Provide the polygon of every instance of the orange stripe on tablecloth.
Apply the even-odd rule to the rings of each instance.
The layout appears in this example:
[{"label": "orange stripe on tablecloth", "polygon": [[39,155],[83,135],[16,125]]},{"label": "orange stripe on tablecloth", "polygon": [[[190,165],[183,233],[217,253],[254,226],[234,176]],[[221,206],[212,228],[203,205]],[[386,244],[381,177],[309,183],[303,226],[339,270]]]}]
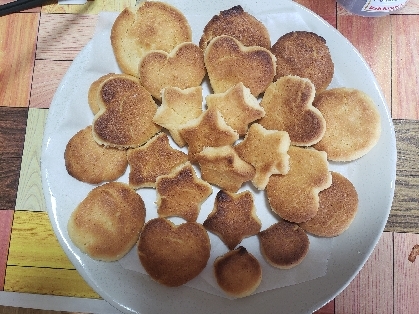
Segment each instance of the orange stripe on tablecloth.
[{"label": "orange stripe on tablecloth", "polygon": [[14,210],[0,210],[0,290],[3,290],[5,274],[7,259],[8,252],[10,239],[10,233],[12,225]]}]

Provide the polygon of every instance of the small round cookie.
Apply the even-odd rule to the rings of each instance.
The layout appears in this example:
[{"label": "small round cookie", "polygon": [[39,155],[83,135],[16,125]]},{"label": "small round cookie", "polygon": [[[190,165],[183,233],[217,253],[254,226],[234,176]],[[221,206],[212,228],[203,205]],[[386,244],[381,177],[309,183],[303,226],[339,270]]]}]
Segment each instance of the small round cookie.
[{"label": "small round cookie", "polygon": [[176,225],[170,221],[163,218],[156,218],[149,221],[145,224],[138,243],[138,253],[141,263],[146,271],[152,279],[162,284],[170,287],[174,287],[182,285],[199,275],[206,265],[210,256],[210,242],[209,237],[205,229],[201,224],[194,222],[187,222],[180,225]]},{"label": "small round cookie", "polygon": [[105,261],[115,261],[121,258],[134,246],[138,239],[145,220],[146,211],[144,203],[140,195],[139,195],[125,183],[117,182],[111,182],[94,188],[76,208],[71,215],[67,227],[69,236],[72,241],[80,250],[88,255],[93,259]]},{"label": "small round cookie", "polygon": [[123,175],[127,168],[128,164],[127,155],[126,151],[113,148],[106,148],[96,143],[92,134],[92,129],[91,125],[76,133],[68,142],[64,153],[65,165],[68,173],[73,177],[80,181],[93,184],[98,184],[107,181],[113,181]]},{"label": "small round cookie", "polygon": [[277,59],[277,66],[276,79],[288,75],[295,75],[300,77],[307,78],[314,84],[317,93],[324,90],[328,87],[332,80],[334,73],[334,66],[329,49],[324,38],[312,32],[302,31],[293,31],[281,36],[270,49]]},{"label": "small round cookie", "polygon": [[300,264],[307,254],[309,249],[309,238],[303,229],[296,224],[285,221],[279,221],[265,230],[259,233],[259,239],[261,247],[261,252],[268,263],[275,267],[282,269],[289,269]]},{"label": "small round cookie", "polygon": [[111,29],[111,43],[116,60],[123,73],[137,76],[139,62],[145,53],[152,50],[161,50],[169,53],[175,46],[183,42],[188,42],[192,41],[192,32],[189,24],[185,16],[176,8],[164,2],[156,1],[142,1],[138,7],[125,8],[117,17]]},{"label": "small round cookie", "polygon": [[215,15],[207,24],[204,29],[203,34],[198,45],[204,50],[211,39],[221,35],[227,35],[235,38],[241,42],[246,46],[258,46],[270,49],[271,45],[270,36],[266,27],[252,15],[244,11],[240,5],[237,5],[227,10],[221,11],[219,15]]},{"label": "small round cookie", "polygon": [[333,237],[339,235],[349,228],[358,210],[358,195],[356,189],[350,181],[342,175],[336,172],[331,172],[332,176],[332,184],[328,189],[324,190],[319,193],[319,209],[316,215],[311,219],[298,225],[307,232],[318,236],[327,237]]},{"label": "small round cookie", "polygon": [[376,144],[380,138],[381,130],[381,121],[379,112],[373,100],[364,92],[356,89],[342,87],[327,90],[317,95],[313,104],[322,114],[326,122],[326,130],[322,139],[313,146],[318,150],[325,151],[329,160],[336,161],[351,161],[360,158],[369,152]]},{"label": "small round cookie", "polygon": [[242,246],[241,246],[236,249],[228,252],[222,256],[218,257],[214,262],[214,272],[218,284],[223,291],[230,296],[240,298],[248,296],[254,292],[260,284],[262,279],[262,269],[258,260]]}]

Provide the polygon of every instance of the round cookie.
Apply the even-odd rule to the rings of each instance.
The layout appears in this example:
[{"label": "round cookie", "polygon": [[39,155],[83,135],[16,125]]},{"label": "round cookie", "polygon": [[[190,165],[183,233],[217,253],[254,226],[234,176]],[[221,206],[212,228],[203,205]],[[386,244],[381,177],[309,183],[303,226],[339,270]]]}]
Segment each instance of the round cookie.
[{"label": "round cookie", "polygon": [[139,195],[125,183],[117,182],[111,182],[94,188],[76,208],[71,215],[67,227],[69,236],[72,241],[80,250],[88,255],[93,259],[105,261],[115,261],[121,258],[134,246],[138,239],[145,220],[146,211],[144,203],[140,195]]},{"label": "round cookie", "polygon": [[146,223],[141,234],[138,244],[138,252],[141,263],[146,271],[152,279],[162,284],[170,287],[174,287],[182,285],[196,277],[205,267],[210,256],[210,242],[209,237],[205,229],[201,224],[194,222],[187,222],[180,225],[175,225],[170,221],[163,218],[155,218]]},{"label": "round cookie", "polygon": [[371,98],[364,92],[356,89],[341,87],[327,90],[317,95],[313,104],[322,114],[326,122],[326,130],[322,139],[313,146],[318,150],[325,151],[329,160],[336,161],[351,161],[359,158],[365,155],[375,146],[379,139],[381,132],[381,122],[380,115],[376,106]]},{"label": "round cookie", "polygon": [[350,181],[342,175],[336,172],[332,172],[332,184],[328,189],[324,190],[319,193],[319,209],[316,216],[306,222],[299,224],[305,231],[318,236],[327,237],[333,237],[341,234],[350,226],[358,210],[358,195],[356,189]]},{"label": "round cookie", "polygon": [[279,221],[265,230],[259,233],[259,239],[261,247],[261,252],[268,263],[275,267],[282,269],[289,269],[300,264],[307,254],[309,249],[309,238],[303,229],[296,224],[285,221]]},{"label": "round cookie", "polygon": [[275,56],[277,60],[276,79],[288,75],[293,75],[309,79],[314,85],[317,93],[324,90],[328,87],[332,80],[334,73],[334,66],[329,49],[324,38],[312,32],[302,31],[293,31],[281,36],[272,47],[271,51]]},{"label": "round cookie", "polygon": [[111,43],[117,62],[123,73],[137,76],[139,62],[145,53],[154,50],[161,50],[169,53],[174,47],[183,42],[192,42],[192,32],[189,24],[185,16],[176,8],[166,3],[158,1],[142,1],[139,7],[126,8],[119,14],[114,23],[111,30]]},{"label": "round cookie", "polygon": [[73,177],[80,181],[93,184],[103,183],[102,182],[115,180],[124,174],[128,165],[127,155],[126,151],[113,148],[106,148],[96,143],[92,134],[92,127],[88,126],[75,134],[68,142],[64,153],[65,165],[68,173]]},{"label": "round cookie", "polygon": [[248,296],[254,292],[260,284],[262,279],[262,270],[258,260],[242,246],[241,246],[236,249],[228,252],[222,256],[218,257],[214,262],[214,273],[218,284],[223,291],[230,296],[239,298]]},{"label": "round cookie", "polygon": [[235,38],[241,42],[246,46],[259,46],[268,49],[271,47],[270,36],[266,27],[258,20],[253,16],[243,10],[242,6],[238,5],[227,10],[221,11],[219,15],[215,15],[207,24],[204,29],[203,34],[198,45],[204,50],[211,39],[221,35],[227,35]]}]

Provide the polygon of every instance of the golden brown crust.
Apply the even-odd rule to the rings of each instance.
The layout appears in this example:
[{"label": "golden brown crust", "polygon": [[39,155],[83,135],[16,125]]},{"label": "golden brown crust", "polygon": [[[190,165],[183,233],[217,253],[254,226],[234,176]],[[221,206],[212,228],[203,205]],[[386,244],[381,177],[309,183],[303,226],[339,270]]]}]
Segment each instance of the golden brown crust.
[{"label": "golden brown crust", "polygon": [[265,90],[273,80],[276,73],[276,57],[268,50],[258,46],[245,46],[235,38],[223,35],[212,39],[208,45],[204,53],[204,60],[212,89],[216,93],[223,93],[241,81],[252,93],[256,97],[265,91]]},{"label": "golden brown crust", "polygon": [[156,281],[162,284],[170,287],[174,287],[182,285],[196,277],[205,267],[210,256],[210,241],[207,233],[205,229],[202,225],[195,222],[187,222],[180,225],[175,225],[171,222],[163,218],[156,218],[147,222],[144,226],[138,245],[138,252],[141,263],[148,274]]},{"label": "golden brown crust", "polygon": [[123,149],[131,147],[137,147],[143,144],[161,129],[152,121],[157,109],[157,106],[152,97],[140,84],[131,79],[119,76],[108,79],[102,84],[101,93],[101,97],[104,104],[95,116],[93,120],[93,135],[96,142],[101,145]]},{"label": "golden brown crust", "polygon": [[110,182],[93,189],[77,207],[72,214],[68,222],[68,230],[69,236],[73,243],[83,252],[87,254],[94,259],[106,261],[114,261],[123,257],[136,243],[145,221],[146,210],[142,198],[126,184],[118,182]]},{"label": "golden brown crust", "polygon": [[358,195],[356,189],[350,181],[342,175],[336,172],[331,172],[332,176],[332,185],[319,193],[319,209],[316,215],[311,219],[305,222],[299,224],[305,231],[318,236],[327,237],[333,237],[341,234],[350,226],[358,210]]},{"label": "golden brown crust", "polygon": [[381,134],[381,118],[378,109],[371,98],[365,93],[359,90],[350,88],[335,88],[323,92],[318,95],[314,101],[313,105],[320,110],[325,119],[327,126],[324,136],[314,147],[319,150],[327,152],[329,160],[338,161],[350,161],[361,157],[368,153],[377,143]]},{"label": "golden brown crust", "polygon": [[68,173],[73,177],[83,182],[94,184],[115,180],[124,174],[127,168],[128,164],[126,152],[124,151],[112,148],[106,148],[97,144],[92,135],[92,127],[88,126],[75,134],[68,142],[64,153],[65,165]]},{"label": "golden brown crust", "polygon": [[218,109],[226,122],[232,128],[240,135],[246,134],[249,124],[261,118],[265,115],[264,109],[259,104],[258,100],[251,94],[249,89],[240,82],[227,90],[225,93],[215,94],[210,94],[206,96],[206,103],[209,108],[214,107]]},{"label": "golden brown crust", "polygon": [[203,226],[208,230],[220,237],[230,250],[232,250],[245,238],[257,234],[261,228],[261,223],[257,215],[252,194],[248,191],[245,191],[238,194],[232,193],[221,190],[217,193],[213,210],[204,221]]},{"label": "golden brown crust", "polygon": [[257,189],[264,190],[268,182],[271,175],[276,174],[287,174],[289,170],[289,156],[287,153],[290,146],[290,139],[288,133],[284,131],[271,130],[267,130],[257,123],[252,124],[243,141],[233,147],[240,157],[255,168],[256,172],[252,182]]},{"label": "golden brown crust", "polygon": [[138,75],[142,84],[156,99],[161,100],[161,90],[166,87],[178,87],[182,89],[199,86],[201,84],[206,73],[203,54],[202,50],[196,45],[190,42],[177,45],[170,53],[163,51],[151,51],[145,54],[139,65]]},{"label": "golden brown crust", "polygon": [[177,216],[191,222],[197,220],[200,211],[201,205],[212,193],[212,186],[208,183],[198,178],[191,164],[188,162],[174,169],[170,174],[159,176],[156,181],[156,185],[157,199],[156,204],[159,217],[166,217]]},{"label": "golden brown crust", "polygon": [[175,142],[178,146],[182,147],[186,145],[186,143],[180,134],[180,129],[182,125],[190,121],[199,117],[203,113],[202,104],[203,100],[202,91],[202,87],[198,86],[182,90],[182,89],[175,87],[168,87],[163,89],[162,94],[162,103],[159,107],[153,119],[155,123],[167,129]]},{"label": "golden brown crust", "polygon": [[309,249],[309,239],[305,231],[296,224],[285,221],[279,221],[267,229],[260,232],[259,235],[259,239],[261,247],[261,252],[268,263],[275,267],[282,269],[289,269],[296,266],[301,263],[307,254]]},{"label": "golden brown crust", "polygon": [[219,186],[220,188],[230,192],[237,192],[243,183],[253,179],[256,170],[252,166],[241,159],[235,151],[232,146],[222,146],[220,147],[205,147],[201,152],[196,155],[196,159],[200,167],[202,178],[212,184]]},{"label": "golden brown crust", "polygon": [[114,23],[111,30],[111,44],[118,64],[123,72],[134,76],[138,76],[138,64],[146,52],[153,50],[161,50],[169,52],[177,45],[184,42],[190,42],[192,39],[192,32],[189,23],[183,14],[177,9],[166,3],[158,1],[143,1],[138,8],[126,8],[119,14]]},{"label": "golden brown crust", "polygon": [[324,38],[312,32],[302,31],[294,31],[281,36],[271,48],[272,53],[277,57],[277,68],[276,79],[288,75],[294,75],[309,79],[315,86],[316,92],[320,92],[326,89],[330,84],[334,74],[334,64]]},{"label": "golden brown crust", "polygon": [[226,10],[222,11],[217,15],[213,16],[211,20],[207,23],[205,27],[199,43],[199,46],[204,50],[212,38],[222,35],[227,35],[235,38],[241,42],[246,46],[259,46],[267,49],[271,48],[270,36],[267,29],[263,24],[253,16],[243,10],[242,6],[238,5]]},{"label": "golden brown crust", "polygon": [[233,297],[239,297],[237,298],[245,297],[253,293],[257,288],[259,286],[262,279],[262,269],[258,260],[243,247],[241,246],[235,250],[230,251],[216,259],[214,263],[214,273],[218,284],[224,292]]},{"label": "golden brown crust", "polygon": [[315,95],[315,90],[313,85],[308,79],[295,76],[284,76],[279,79],[268,87],[262,99],[261,104],[265,111],[265,116],[258,122],[267,129],[284,131],[288,132],[291,140],[291,144],[297,146],[310,146],[318,142],[323,136],[326,130],[326,123],[321,112],[312,105]]},{"label": "golden brown crust", "polygon": [[163,131],[152,138],[143,146],[133,149],[128,150],[127,154],[128,162],[130,166],[129,180],[129,184],[132,188],[137,189],[145,187],[155,187],[157,177],[168,174],[176,167],[188,161],[188,156],[183,152],[175,149],[170,146],[168,137]]},{"label": "golden brown crust", "polygon": [[284,219],[293,222],[298,223],[306,221],[314,217],[319,209],[319,192],[329,187],[332,182],[332,177],[329,171],[326,153],[312,149],[308,149],[291,146],[288,151],[290,158],[290,171],[285,175],[272,175],[266,187],[267,197],[272,210]]},{"label": "golden brown crust", "polygon": [[95,114],[100,110],[99,102],[100,103],[101,101],[101,97],[100,92],[102,84],[109,78],[110,78],[116,75],[114,73],[110,73],[100,77],[100,78],[96,80],[90,85],[88,93],[88,103],[90,108],[94,115]]},{"label": "golden brown crust", "polygon": [[218,147],[233,144],[240,136],[231,127],[227,125],[220,112],[215,108],[209,108],[202,113],[198,118],[191,120],[180,127],[179,132],[183,139],[188,145],[188,155],[191,162],[196,162],[196,155],[204,149],[204,147]]}]

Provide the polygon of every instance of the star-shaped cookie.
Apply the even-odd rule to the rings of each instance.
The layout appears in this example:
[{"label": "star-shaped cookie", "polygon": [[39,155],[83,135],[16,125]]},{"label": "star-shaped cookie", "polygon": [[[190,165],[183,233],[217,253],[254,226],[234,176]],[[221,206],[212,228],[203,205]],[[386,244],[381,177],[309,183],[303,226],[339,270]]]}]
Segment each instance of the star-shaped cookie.
[{"label": "star-shaped cookie", "polygon": [[185,124],[179,129],[179,133],[188,145],[188,154],[190,162],[194,162],[197,154],[205,147],[217,147],[227,145],[232,145],[239,137],[238,133],[234,131],[231,127],[227,125],[220,112],[215,108],[209,108],[202,113],[198,118],[192,120]]},{"label": "star-shaped cookie", "polygon": [[243,141],[238,144],[234,147],[240,158],[252,165],[256,170],[256,172],[252,182],[259,190],[264,190],[269,181],[269,177],[273,174],[286,174],[289,169],[289,156],[287,152],[290,146],[290,139],[288,133],[284,131],[271,130],[267,130],[257,123],[253,123],[249,129]]},{"label": "star-shaped cookie", "polygon": [[177,167],[168,175],[159,176],[156,181],[157,201],[156,203],[158,207],[157,210],[159,217],[179,216],[189,222],[196,221],[199,214],[201,205],[212,193],[212,188],[210,184],[198,178],[190,162],[184,164]]},{"label": "star-shaped cookie", "polygon": [[177,87],[168,87],[162,90],[162,104],[157,110],[153,120],[157,124],[167,129],[175,142],[181,147],[185,146],[186,144],[179,132],[181,125],[191,120],[199,117],[202,112],[202,103],[203,99],[202,94],[202,86],[185,89],[181,89]]},{"label": "star-shaped cookie", "polygon": [[132,188],[137,189],[144,187],[155,187],[157,177],[163,175],[170,173],[173,168],[188,161],[187,155],[183,152],[175,149],[170,146],[168,136],[163,131],[152,138],[144,145],[135,149],[128,150],[127,154],[128,162],[130,166],[129,180],[129,184]]},{"label": "star-shaped cookie", "polygon": [[203,225],[206,229],[218,235],[231,251],[245,238],[257,234],[261,228],[261,222],[257,216],[252,193],[249,191],[245,191],[238,194],[221,190],[217,193],[213,210],[204,222]]},{"label": "star-shaped cookie", "polygon": [[228,125],[232,127],[239,135],[243,135],[247,132],[249,123],[250,123],[261,118],[265,115],[265,111],[259,104],[256,98],[251,94],[250,89],[246,87],[241,82],[228,89],[226,92],[217,94],[209,94],[206,98],[206,103],[208,108],[215,107],[219,110]]},{"label": "star-shaped cookie", "polygon": [[223,146],[221,147],[207,147],[203,149],[203,151],[196,155],[197,161],[200,167],[202,178],[208,182],[230,192],[237,192],[244,182],[252,180],[255,174],[255,170],[252,165],[249,164],[240,158],[232,146]]}]

